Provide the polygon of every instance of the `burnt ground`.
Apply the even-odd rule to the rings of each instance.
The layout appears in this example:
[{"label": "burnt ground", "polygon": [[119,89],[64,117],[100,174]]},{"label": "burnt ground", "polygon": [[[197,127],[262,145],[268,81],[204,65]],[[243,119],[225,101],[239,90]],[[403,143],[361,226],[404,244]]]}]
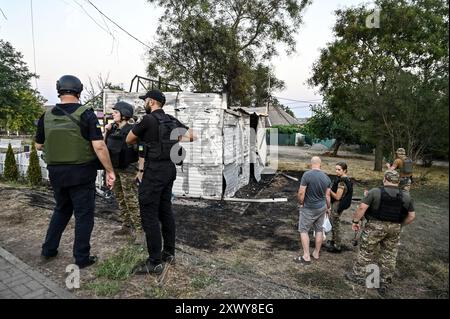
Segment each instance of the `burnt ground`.
[{"label": "burnt ground", "polygon": [[[357,203],[343,215],[345,251],[338,255],[322,252],[320,261],[314,261],[310,266],[300,266],[291,260],[300,253],[297,230],[298,212],[296,198],[298,183],[279,175],[268,175],[259,183],[254,182],[238,192],[237,197],[263,198],[282,197],[289,198],[287,203],[248,204],[178,198],[174,202],[177,225],[177,264],[172,268],[164,285],[158,285],[152,276],[131,276],[120,279],[101,276],[105,264],[81,270],[82,287],[74,293],[82,298],[317,298],[381,298],[376,292],[351,284],[344,280],[343,273],[350,268],[357,249],[351,245],[353,234],[350,228],[351,214]],[[427,186],[413,189],[412,194],[416,201],[417,221],[403,231],[395,283],[386,298],[448,298],[448,233],[449,227],[448,188]],[[64,286],[66,274],[65,267],[72,262],[72,245],[74,226],[73,219],[63,235],[59,258],[49,263],[44,263],[39,259],[40,248],[52,211],[53,199],[50,190],[8,186],[0,184],[0,244],[18,257]],[[112,260],[125,249],[133,252],[138,258],[145,258],[143,248],[132,244],[128,237],[113,237],[112,232],[120,227],[114,200],[97,199],[96,221],[92,239],[92,250],[103,262]],[[362,196],[363,188],[379,183],[371,180],[356,184],[354,197]],[[300,178],[302,172],[289,171],[289,175]]]}]

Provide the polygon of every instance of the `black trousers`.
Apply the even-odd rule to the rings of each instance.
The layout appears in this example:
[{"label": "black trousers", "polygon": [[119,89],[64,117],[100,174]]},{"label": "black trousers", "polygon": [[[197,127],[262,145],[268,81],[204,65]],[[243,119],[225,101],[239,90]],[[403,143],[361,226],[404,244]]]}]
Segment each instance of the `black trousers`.
[{"label": "black trousers", "polygon": [[162,251],[166,254],[175,255],[175,245],[176,229],[171,200],[173,184],[176,178],[176,166],[170,161],[146,161],[144,173],[142,182],[139,187],[139,201],[142,224],[146,237],[147,245],[149,256],[148,260],[154,264],[161,263]]},{"label": "black trousers", "polygon": [[47,256],[56,256],[62,235],[73,213],[75,217],[75,236],[73,248],[73,255],[77,264],[86,262],[90,254],[90,239],[94,224],[95,196],[95,182],[91,183],[67,187],[53,187],[56,204],[42,249],[42,255]]}]

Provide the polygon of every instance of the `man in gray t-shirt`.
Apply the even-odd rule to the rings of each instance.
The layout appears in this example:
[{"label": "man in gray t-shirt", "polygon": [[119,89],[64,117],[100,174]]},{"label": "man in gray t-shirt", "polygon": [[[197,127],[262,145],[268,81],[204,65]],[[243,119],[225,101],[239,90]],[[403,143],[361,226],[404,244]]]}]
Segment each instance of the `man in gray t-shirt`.
[{"label": "man in gray t-shirt", "polygon": [[319,157],[313,157],[311,160],[311,170],[307,172],[303,175],[298,193],[298,198],[300,206],[299,221],[300,240],[303,250],[303,256],[299,256],[294,259],[297,262],[307,264],[311,263],[311,258],[309,250],[309,232],[312,228],[315,232],[315,248],[312,254],[314,259],[319,259],[319,255],[323,240],[323,226],[325,215],[330,210],[331,204],[330,191],[331,193],[331,180],[321,169],[321,161]]}]

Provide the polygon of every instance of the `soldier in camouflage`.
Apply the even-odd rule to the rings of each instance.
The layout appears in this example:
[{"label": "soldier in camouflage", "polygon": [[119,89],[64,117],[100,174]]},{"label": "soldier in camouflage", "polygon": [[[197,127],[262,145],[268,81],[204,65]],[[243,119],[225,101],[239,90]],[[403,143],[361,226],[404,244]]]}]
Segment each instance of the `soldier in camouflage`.
[{"label": "soldier in camouflage", "polygon": [[114,188],[114,193],[120,209],[120,215],[122,222],[122,228],[114,233],[114,235],[131,235],[133,231],[136,237],[136,241],[140,242],[143,237],[140,218],[138,197],[137,190],[137,178],[136,173],[137,169],[138,153],[136,147],[132,146],[127,146],[125,142],[126,137],[133,126],[127,122],[133,117],[133,106],[125,102],[117,102],[113,109],[113,115],[114,123],[109,124],[105,127],[106,131],[105,140],[109,150],[112,163],[116,170],[117,174],[117,179]]},{"label": "soldier in camouflage", "polygon": [[398,172],[389,170],[385,172],[384,176],[383,187],[377,188],[370,190],[353,215],[352,228],[355,232],[359,231],[361,219],[365,217],[367,221],[362,232],[359,252],[353,266],[353,271],[345,274],[345,276],[348,280],[363,284],[369,272],[366,267],[371,264],[379,267],[380,271],[380,292],[386,290],[388,286],[392,281],[395,270],[401,231],[403,226],[410,224],[415,218],[415,213],[413,203],[408,192],[403,191],[399,187],[400,176]]},{"label": "soldier in camouflage", "polygon": [[388,162],[386,165],[389,170],[397,170],[400,175],[400,181],[399,186],[404,190],[409,192],[411,185],[412,181],[413,167],[413,161],[407,157],[406,152],[404,148],[398,148],[396,151],[396,159],[391,166]]}]

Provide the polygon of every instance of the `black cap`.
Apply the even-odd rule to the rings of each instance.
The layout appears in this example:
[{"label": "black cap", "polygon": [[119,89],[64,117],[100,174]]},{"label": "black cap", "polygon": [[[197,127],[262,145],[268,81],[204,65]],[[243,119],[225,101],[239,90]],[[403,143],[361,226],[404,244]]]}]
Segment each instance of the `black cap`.
[{"label": "black cap", "polygon": [[145,99],[150,98],[157,101],[161,103],[162,107],[165,104],[166,100],[165,96],[161,91],[157,90],[149,90],[145,95],[139,96],[139,98],[145,100]]}]

